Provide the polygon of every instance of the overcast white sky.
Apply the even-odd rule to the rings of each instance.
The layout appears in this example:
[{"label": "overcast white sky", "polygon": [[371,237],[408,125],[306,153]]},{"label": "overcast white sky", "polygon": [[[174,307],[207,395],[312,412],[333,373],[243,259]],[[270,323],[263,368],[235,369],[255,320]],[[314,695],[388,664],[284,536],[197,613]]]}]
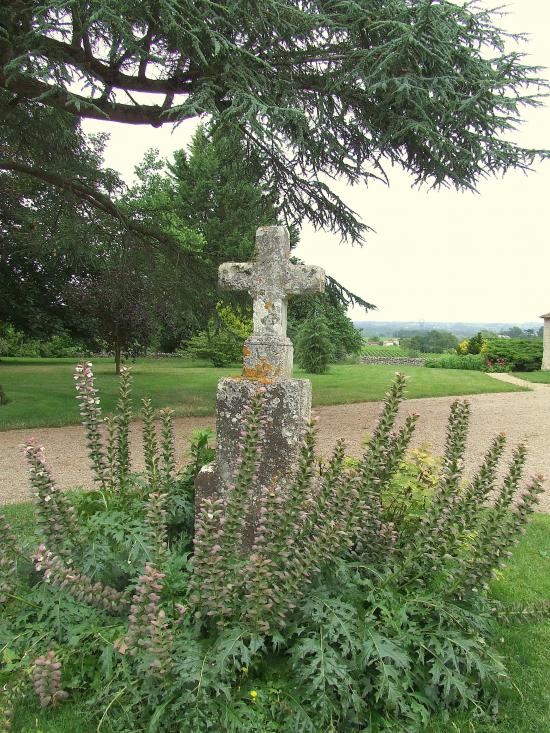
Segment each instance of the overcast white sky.
[{"label": "overcast white sky", "polygon": [[[338,194],[376,231],[369,235],[363,248],[342,244],[337,236],[327,232],[315,232],[311,226],[304,226],[296,254],[306,262],[323,266],[328,273],[378,307],[367,320],[513,322],[532,321],[550,310],[550,161],[528,176],[516,172],[482,183],[478,194],[411,189],[411,179],[399,170],[390,172],[390,187],[375,182],[370,187],[337,185]],[[195,126],[193,122],[184,123],[174,131],[167,127],[154,129],[148,127],[85,121],[85,131],[107,131],[112,135],[106,154],[106,164],[118,170],[130,181],[135,166],[149,147],[156,147],[166,157],[189,142]],[[503,22],[509,30],[530,33],[527,62],[550,67],[550,4],[547,0],[509,0],[509,17]],[[550,98],[545,108],[527,109],[517,141],[525,147],[550,148]],[[356,309],[349,314],[356,319],[366,319],[364,311]],[[550,68],[543,74],[550,78]]]}]

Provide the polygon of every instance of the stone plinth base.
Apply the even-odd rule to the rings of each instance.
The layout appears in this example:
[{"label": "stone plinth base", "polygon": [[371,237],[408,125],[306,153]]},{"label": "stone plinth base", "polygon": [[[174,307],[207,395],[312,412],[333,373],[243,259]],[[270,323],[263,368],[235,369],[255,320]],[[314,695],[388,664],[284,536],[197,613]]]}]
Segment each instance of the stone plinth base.
[{"label": "stone plinth base", "polygon": [[267,418],[264,444],[265,448],[259,457],[258,470],[258,479],[253,488],[250,512],[243,542],[246,547],[251,545],[257,521],[257,501],[263,490],[279,486],[284,487],[295,468],[305,424],[311,414],[311,383],[307,380],[284,379],[268,384],[246,379],[225,378],[219,381],[217,393],[217,451],[215,463],[205,466],[197,477],[195,485],[197,511],[204,498],[224,497],[228,486],[232,483],[236,472],[236,461],[239,455],[239,433],[242,428],[241,420],[244,410],[254,393],[261,387],[265,388],[264,414]]}]

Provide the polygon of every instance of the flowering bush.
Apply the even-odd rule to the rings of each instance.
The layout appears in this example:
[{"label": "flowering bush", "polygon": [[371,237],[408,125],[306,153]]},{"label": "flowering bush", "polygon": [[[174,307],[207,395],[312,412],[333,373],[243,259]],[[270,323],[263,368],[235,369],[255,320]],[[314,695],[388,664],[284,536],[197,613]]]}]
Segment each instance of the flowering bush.
[{"label": "flowering bush", "polygon": [[501,357],[497,357],[496,359],[487,359],[486,364],[486,372],[492,372],[499,373],[512,371],[512,367],[505,359]]},{"label": "flowering bush", "polygon": [[496,603],[489,600],[488,583],[520,535],[540,493],[540,477],[521,487],[526,449],[518,446],[502,482],[496,479],[506,437],[497,435],[476,474],[467,480],[463,474],[469,403],[457,400],[451,407],[444,457],[438,463],[423,450],[406,454],[417,419],[411,414],[397,430],[394,426],[406,379],[399,374],[389,392],[377,426],[359,461],[346,461],[344,443],[339,440],[329,461],[320,464],[315,454],[315,422],[306,426],[299,462],[287,483],[261,497],[252,550],[244,550],[242,535],[253,498],[253,488],[264,435],[264,395],[260,387],[242,420],[240,461],[226,498],[203,500],[192,533],[193,480],[202,463],[212,457],[204,434],[196,441],[189,466],[179,473],[175,469],[171,413],[164,410],[158,426],[149,401],[143,402],[144,474],[132,473],[128,436],[132,376],[123,372],[117,414],[104,421],[90,363],[77,368],[76,385],[97,490],[70,499],[56,488],[41,447],[29,442],[26,452],[37,503],[39,546],[29,563],[27,549],[1,517],[0,593],[3,605],[0,643],[9,653],[0,680],[6,691],[2,721],[7,731],[12,707],[34,689],[41,705],[55,705],[69,696],[82,693],[112,731],[277,732],[362,731],[402,733],[425,729],[431,713],[492,703],[506,671],[489,643]]},{"label": "flowering bush", "polygon": [[456,352],[460,355],[472,354],[470,355],[486,354],[488,341],[484,336],[482,332],[478,332],[473,336],[460,342],[456,348]]}]

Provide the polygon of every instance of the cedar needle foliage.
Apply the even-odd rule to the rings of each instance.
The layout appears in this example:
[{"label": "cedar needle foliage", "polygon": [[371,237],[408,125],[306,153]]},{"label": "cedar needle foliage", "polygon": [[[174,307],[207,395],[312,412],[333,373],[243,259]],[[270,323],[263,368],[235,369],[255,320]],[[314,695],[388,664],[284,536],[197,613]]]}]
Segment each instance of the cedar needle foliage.
[{"label": "cedar needle foliage", "polygon": [[[305,216],[316,225],[339,230],[344,237],[359,241],[367,228],[332,190],[326,181],[341,175],[350,183],[386,180],[386,165],[396,165],[410,173],[416,182],[473,189],[483,177],[516,168],[527,170],[542,152],[521,148],[509,140],[524,107],[540,104],[547,83],[539,78],[539,70],[526,62],[517,44],[526,41],[522,34],[511,34],[499,27],[501,10],[487,9],[476,0],[460,3],[443,0],[374,0],[327,2],[284,0],[220,3],[190,0],[98,1],[90,4],[69,0],[46,4],[32,1],[3,4],[0,13],[0,89],[5,92],[5,105],[35,104],[61,110],[76,117],[158,126],[200,117],[226,137],[242,144],[243,155],[259,162],[265,186],[277,195],[284,219],[298,224]],[[9,158],[0,164],[7,170],[24,162]]]}]

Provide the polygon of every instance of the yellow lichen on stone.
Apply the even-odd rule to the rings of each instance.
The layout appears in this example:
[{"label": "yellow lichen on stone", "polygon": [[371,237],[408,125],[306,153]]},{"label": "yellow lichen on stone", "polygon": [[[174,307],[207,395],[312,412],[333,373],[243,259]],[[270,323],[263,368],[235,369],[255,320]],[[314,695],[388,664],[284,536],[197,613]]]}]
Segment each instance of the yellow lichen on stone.
[{"label": "yellow lichen on stone", "polygon": [[264,384],[268,384],[272,383],[273,379],[280,376],[280,367],[274,368],[269,362],[266,357],[261,357],[259,363],[254,366],[244,366],[242,378],[260,382]]}]

